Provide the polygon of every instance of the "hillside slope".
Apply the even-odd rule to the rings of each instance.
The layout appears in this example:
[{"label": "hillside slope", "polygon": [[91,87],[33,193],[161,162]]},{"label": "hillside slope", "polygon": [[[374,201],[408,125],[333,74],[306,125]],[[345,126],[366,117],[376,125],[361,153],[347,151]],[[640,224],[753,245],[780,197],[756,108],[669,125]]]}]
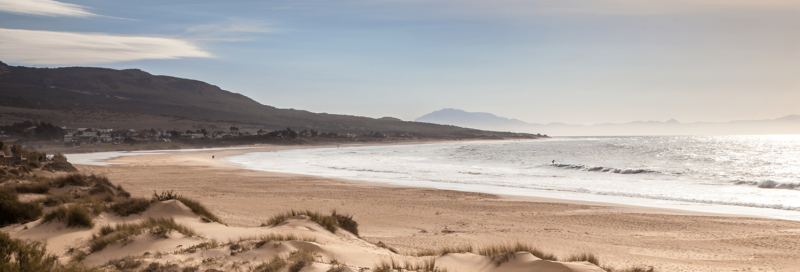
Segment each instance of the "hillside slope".
[{"label": "hillside slope", "polygon": [[375,119],[364,117],[319,113],[290,109],[281,109],[261,104],[243,95],[227,91],[201,81],[164,76],[156,76],[137,69],[119,70],[100,68],[74,67],[53,69],[10,66],[0,62],[0,106],[22,108],[36,108],[39,97],[43,109],[74,110],[102,110],[170,116],[204,120],[258,125],[268,129],[281,129],[289,126],[296,130],[310,129],[342,133],[363,133],[374,131],[390,134],[399,133],[412,133],[419,136],[436,137],[483,137],[495,135],[502,137],[511,136],[515,134],[482,131],[451,126],[412,122],[407,122],[392,118]]}]

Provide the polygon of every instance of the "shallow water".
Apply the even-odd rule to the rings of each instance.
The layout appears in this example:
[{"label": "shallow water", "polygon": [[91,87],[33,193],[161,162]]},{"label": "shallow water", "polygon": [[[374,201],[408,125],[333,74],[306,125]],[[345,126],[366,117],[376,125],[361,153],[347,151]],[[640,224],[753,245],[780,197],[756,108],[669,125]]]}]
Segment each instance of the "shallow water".
[{"label": "shallow water", "polygon": [[222,159],[228,162],[257,170],[306,174],[414,186],[515,195],[523,195],[607,202],[656,207],[762,216],[800,220],[800,136],[658,136],[636,137],[568,137],[549,140],[451,143],[438,144],[314,149],[251,153]]}]

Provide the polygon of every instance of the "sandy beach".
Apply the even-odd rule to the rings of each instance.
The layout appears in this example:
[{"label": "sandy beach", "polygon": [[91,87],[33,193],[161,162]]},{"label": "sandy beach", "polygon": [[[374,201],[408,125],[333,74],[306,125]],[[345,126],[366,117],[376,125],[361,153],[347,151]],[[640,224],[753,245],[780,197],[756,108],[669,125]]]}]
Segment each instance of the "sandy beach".
[{"label": "sandy beach", "polygon": [[361,237],[373,243],[382,242],[404,254],[447,246],[467,245],[480,246],[508,242],[522,241],[558,255],[588,252],[597,254],[605,264],[617,267],[637,266],[652,266],[658,271],[800,271],[800,222],[694,213],[683,211],[525,197],[514,197],[409,187],[299,175],[248,170],[220,161],[221,157],[291,148],[286,146],[266,146],[254,149],[182,152],[114,158],[108,162],[124,164],[112,166],[77,166],[82,172],[104,175],[117,184],[122,184],[133,196],[148,197],[155,191],[172,190],[201,202],[231,227],[257,227],[274,215],[293,209],[326,212],[335,210],[353,215],[359,226]]}]

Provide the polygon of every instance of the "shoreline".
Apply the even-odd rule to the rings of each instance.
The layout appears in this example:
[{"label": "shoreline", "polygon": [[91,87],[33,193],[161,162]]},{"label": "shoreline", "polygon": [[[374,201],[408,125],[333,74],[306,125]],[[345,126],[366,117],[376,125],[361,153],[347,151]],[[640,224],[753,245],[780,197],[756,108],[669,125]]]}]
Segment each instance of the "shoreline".
[{"label": "shoreline", "polygon": [[[281,172],[251,169],[222,159],[257,152],[270,152],[305,149],[337,148],[398,145],[413,145],[451,143],[455,143],[459,141],[425,141],[427,142],[351,144],[340,146],[327,145],[315,146],[296,146],[263,144],[255,146],[238,146],[222,148],[167,150],[132,151],[120,152],[99,152],[103,153],[117,153],[106,157],[94,158],[92,163],[79,165],[109,166],[129,164],[124,158],[165,155],[170,153],[193,152],[215,156],[215,158],[207,161],[199,160],[194,161],[199,163],[206,162],[208,167],[217,167],[237,169],[241,171],[261,172],[275,174],[294,175],[304,177],[336,180],[349,183],[353,186],[382,186],[398,188],[417,188],[474,193],[481,193],[493,195],[508,201],[524,201],[544,203],[553,203],[613,207],[625,212],[674,215],[713,216],[769,219],[793,221],[800,221],[800,218],[794,219],[763,215],[739,214],[731,212],[713,211],[701,211],[696,209],[661,207],[653,205],[641,205],[591,200],[576,200],[574,196],[570,198],[506,194],[499,192],[490,192],[475,190],[466,190],[462,188],[448,188],[398,184],[393,182],[385,182],[338,178],[299,173]],[[729,207],[735,209],[772,209],[755,207],[708,204],[718,207]],[[684,202],[653,199],[644,199],[653,202],[674,202],[680,205]],[[91,158],[94,153],[85,153],[81,154],[70,154],[67,156],[84,156]],[[566,193],[557,191],[554,193],[533,189],[524,190],[555,194]],[[567,193],[573,195],[587,195],[578,193]],[[629,198],[620,196],[610,196],[614,198]],[[685,202],[693,204],[700,205],[699,203]],[[457,187],[465,184],[460,184],[452,187]]]},{"label": "shoreline", "polygon": [[583,251],[598,253],[604,262],[619,267],[634,265],[654,266],[657,271],[731,271],[744,268],[772,271],[795,271],[800,269],[800,256],[795,249],[800,248],[800,222],[744,216],[739,216],[593,202],[530,197],[521,197],[413,187],[303,175],[251,170],[224,162],[219,158],[253,152],[294,149],[294,146],[265,146],[253,149],[172,152],[113,158],[106,162],[126,164],[110,166],[75,165],[83,172],[105,175],[116,184],[120,184],[134,196],[149,197],[155,192],[172,190],[203,203],[232,227],[256,227],[273,215],[290,210],[337,211],[354,215],[364,239],[374,243],[382,242],[404,253],[447,246],[471,245],[478,246],[507,242],[526,241],[559,255]]}]

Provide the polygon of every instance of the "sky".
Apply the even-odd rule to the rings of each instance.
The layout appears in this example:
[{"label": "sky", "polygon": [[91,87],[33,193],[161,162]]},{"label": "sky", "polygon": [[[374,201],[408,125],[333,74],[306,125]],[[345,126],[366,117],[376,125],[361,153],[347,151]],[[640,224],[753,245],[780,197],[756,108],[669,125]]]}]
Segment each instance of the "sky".
[{"label": "sky", "polygon": [[681,122],[773,119],[800,112],[800,1],[768,0],[321,0],[238,0],[218,1],[198,0],[120,1],[98,0],[0,0],[0,61],[17,66],[50,67],[85,66],[121,69],[138,68],[153,74],[200,80],[246,96],[266,105],[312,111],[373,117],[393,116],[407,121],[443,108],[455,108],[473,112],[487,112],[532,123],[558,122],[580,124],[676,119]]}]

